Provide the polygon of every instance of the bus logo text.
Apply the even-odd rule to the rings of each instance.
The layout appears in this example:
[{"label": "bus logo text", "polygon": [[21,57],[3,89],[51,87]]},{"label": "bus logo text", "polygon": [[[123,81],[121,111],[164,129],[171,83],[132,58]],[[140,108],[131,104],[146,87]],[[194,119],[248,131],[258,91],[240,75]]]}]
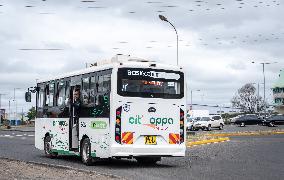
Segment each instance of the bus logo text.
[{"label": "bus logo text", "polygon": [[173,118],[156,118],[152,117],[151,119],[150,117],[150,123],[156,125],[156,126],[159,125],[163,125],[161,126],[168,124],[173,124]]},{"label": "bus logo text", "polygon": [[[163,118],[157,117],[151,117],[150,120],[150,124],[153,124],[157,126],[157,125],[161,125],[162,126],[168,124],[173,124],[173,118],[169,118],[161,117]],[[137,115],[134,117],[129,117],[129,122],[130,124],[134,124],[139,125],[137,124],[142,124],[141,119],[142,121],[143,115]]]},{"label": "bus logo text", "polygon": [[103,121],[92,121],[90,125],[91,128],[94,129],[106,129],[107,125],[107,123]]},{"label": "bus logo text", "polygon": [[67,122],[65,121],[53,121],[53,126],[58,126],[56,125],[63,126],[68,126]]},{"label": "bus logo text", "polygon": [[129,119],[129,123],[132,124],[142,124],[141,121],[142,117],[143,119],[143,114],[142,116],[138,115],[134,116],[136,117],[130,117]]}]

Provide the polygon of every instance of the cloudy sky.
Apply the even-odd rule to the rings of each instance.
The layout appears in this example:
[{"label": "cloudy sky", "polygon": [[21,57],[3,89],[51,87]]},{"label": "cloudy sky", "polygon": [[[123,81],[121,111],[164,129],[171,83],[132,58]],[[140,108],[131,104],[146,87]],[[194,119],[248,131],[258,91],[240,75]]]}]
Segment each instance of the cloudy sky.
[{"label": "cloudy sky", "polygon": [[[262,67],[261,62],[278,63],[265,66],[267,97],[270,102],[272,98],[270,88],[278,77],[280,69],[284,67],[284,52],[283,48],[284,36],[284,0],[278,0],[173,0],[143,0],[96,0],[92,1],[70,0],[0,0],[0,93],[7,94],[2,97],[2,107],[8,109],[9,99],[13,99],[14,88],[21,88],[16,90],[16,97],[19,111],[26,110],[34,104],[24,102],[24,93],[27,88],[35,85],[36,79],[84,68],[86,64],[109,58],[119,53],[154,60],[165,63],[176,64],[176,35],[172,27],[158,18],[159,13],[166,16],[171,23],[175,25],[179,35],[179,62],[187,71],[188,90],[193,90],[193,99],[194,103],[229,106],[231,98],[240,87],[246,83],[263,83]],[[263,93],[263,84],[260,84],[260,92]],[[11,109],[15,108],[12,102]]]}]

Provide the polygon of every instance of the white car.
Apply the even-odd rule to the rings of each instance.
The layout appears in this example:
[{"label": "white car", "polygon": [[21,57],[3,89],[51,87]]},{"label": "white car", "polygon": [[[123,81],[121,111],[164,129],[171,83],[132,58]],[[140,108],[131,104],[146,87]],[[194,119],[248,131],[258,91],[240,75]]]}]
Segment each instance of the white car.
[{"label": "white car", "polygon": [[223,129],[224,125],[224,122],[221,116],[217,115],[215,115],[210,118],[211,117],[201,117],[199,121],[198,119],[195,123],[194,121],[193,128],[195,130],[199,130],[199,129],[211,131],[211,128],[219,128],[220,130]]},{"label": "white car", "polygon": [[193,130],[193,125],[195,120],[193,118],[189,117],[187,118],[186,129],[188,131]]}]

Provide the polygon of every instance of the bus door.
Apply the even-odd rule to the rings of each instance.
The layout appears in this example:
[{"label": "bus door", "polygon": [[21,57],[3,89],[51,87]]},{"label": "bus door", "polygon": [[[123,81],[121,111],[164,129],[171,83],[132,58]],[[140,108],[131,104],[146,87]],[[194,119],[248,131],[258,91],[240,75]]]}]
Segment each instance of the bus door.
[{"label": "bus door", "polygon": [[70,111],[69,130],[70,133],[69,138],[70,150],[77,151],[79,150],[79,118],[81,106],[81,97],[80,99],[81,93],[81,84],[81,77],[77,76],[79,77],[73,77],[71,78],[70,91]]}]

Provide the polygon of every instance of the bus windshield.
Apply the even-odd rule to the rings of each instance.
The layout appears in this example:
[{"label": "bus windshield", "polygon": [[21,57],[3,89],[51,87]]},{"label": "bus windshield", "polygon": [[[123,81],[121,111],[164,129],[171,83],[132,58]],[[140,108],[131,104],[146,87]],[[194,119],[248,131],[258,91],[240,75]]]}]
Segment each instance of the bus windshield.
[{"label": "bus windshield", "polygon": [[138,97],[161,98],[174,99],[178,98],[182,98],[184,95],[183,89],[184,85],[184,77],[182,72],[163,70],[135,68],[122,68],[118,70],[118,94],[123,96]]}]

